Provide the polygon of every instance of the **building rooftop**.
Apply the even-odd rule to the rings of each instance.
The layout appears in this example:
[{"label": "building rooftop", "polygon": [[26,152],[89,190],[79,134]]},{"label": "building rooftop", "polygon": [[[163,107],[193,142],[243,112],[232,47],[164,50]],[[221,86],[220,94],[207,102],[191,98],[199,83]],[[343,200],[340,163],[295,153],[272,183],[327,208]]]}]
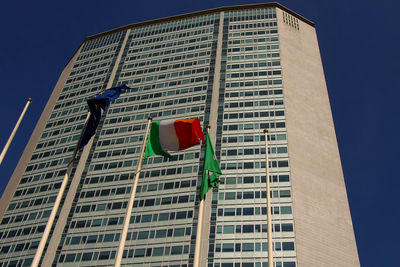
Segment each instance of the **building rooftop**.
[{"label": "building rooftop", "polygon": [[174,20],[178,20],[195,16],[199,16],[209,14],[225,11],[230,11],[248,9],[266,8],[275,7],[279,8],[285,11],[293,16],[310,25],[314,27],[316,25],[312,21],[308,20],[300,15],[287,8],[276,2],[269,3],[253,4],[244,5],[228,6],[216,8],[200,11],[189,13],[173,16],[157,19],[142,22],[134,23],[114,29],[97,34],[88,37],[83,41],[94,39],[106,35],[114,33],[136,27],[140,27],[149,25],[153,24],[162,23]]}]

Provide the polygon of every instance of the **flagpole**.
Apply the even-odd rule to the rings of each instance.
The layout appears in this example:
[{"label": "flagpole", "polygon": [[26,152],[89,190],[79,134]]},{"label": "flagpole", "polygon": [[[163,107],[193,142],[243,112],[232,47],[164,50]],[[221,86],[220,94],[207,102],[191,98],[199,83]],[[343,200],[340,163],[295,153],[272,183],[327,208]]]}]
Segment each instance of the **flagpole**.
[{"label": "flagpole", "polygon": [[32,101],[32,99],[31,98],[27,98],[27,102],[16,124],[5,146],[2,151],[1,155],[0,156],[0,164],[1,164],[9,147],[22,120],[26,112],[29,105]]},{"label": "flagpole", "polygon": [[[204,197],[200,199],[199,208],[198,218],[197,223],[197,228],[195,246],[194,263],[193,267],[199,267],[200,265],[200,254],[201,248],[200,250],[202,233],[203,224],[203,220],[205,201],[205,197]],[[210,125],[207,125],[206,128],[207,129],[207,133],[209,133]]]},{"label": "flagpole", "polygon": [[78,152],[78,147],[81,141],[83,134],[85,130],[90,116],[90,112],[89,111],[84,124],[84,126],[82,130],[80,138],[75,148],[73,156],[71,160],[67,166],[67,170],[64,177],[58,193],[56,199],[44,231],[40,242],[34,258],[32,262],[31,267],[36,267],[38,266],[46,244],[51,228],[52,227],[62,198],[64,194],[65,189],[69,180],[70,174],[72,170],[77,152]]},{"label": "flagpole", "polygon": [[268,152],[268,139],[267,141],[268,134],[268,130],[264,128],[265,140],[265,145],[266,165],[266,188],[267,208],[267,230],[268,238],[267,236],[268,248],[268,267],[273,267],[273,244],[272,237],[271,208],[270,201],[271,203],[270,190],[269,167]]},{"label": "flagpole", "polygon": [[122,233],[120,239],[119,247],[117,253],[115,261],[115,267],[119,267],[121,264],[124,249],[130,220],[134,202],[140,174],[142,168],[142,164],[146,146],[149,132],[152,121],[152,117],[149,115],[144,139],[143,142],[136,172],[131,191],[131,193],[124,221]]}]

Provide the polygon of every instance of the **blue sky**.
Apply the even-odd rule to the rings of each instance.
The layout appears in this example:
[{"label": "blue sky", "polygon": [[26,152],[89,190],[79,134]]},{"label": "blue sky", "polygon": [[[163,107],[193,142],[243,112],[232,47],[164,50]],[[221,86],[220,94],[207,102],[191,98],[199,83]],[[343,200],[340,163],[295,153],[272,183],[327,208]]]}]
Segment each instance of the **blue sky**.
[{"label": "blue sky", "polygon": [[[400,234],[399,226],[398,189],[400,185],[400,176],[395,169],[398,164],[400,118],[397,110],[400,88],[398,80],[399,45],[398,12],[400,5],[398,1],[362,1],[292,0],[278,2],[314,22],[316,26],[332,109],[360,259],[362,266],[395,266]],[[0,193],[2,193],[15,167],[63,68],[85,37],[131,23],[223,6],[256,3],[265,1],[177,1],[136,1],[122,0],[106,1],[102,0],[92,1],[32,1],[23,0],[3,2],[0,12],[1,37],[0,48],[0,77],[2,98],[0,124],[0,148],[5,144],[26,102],[26,97],[32,97],[33,101],[0,168]]]}]

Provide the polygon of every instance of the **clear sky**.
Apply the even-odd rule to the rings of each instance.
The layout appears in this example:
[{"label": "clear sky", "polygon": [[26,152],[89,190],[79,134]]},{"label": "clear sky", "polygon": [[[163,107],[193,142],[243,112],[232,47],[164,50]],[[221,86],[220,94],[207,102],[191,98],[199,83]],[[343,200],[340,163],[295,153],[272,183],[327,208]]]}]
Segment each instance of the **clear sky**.
[{"label": "clear sky", "polygon": [[[400,217],[399,196],[400,176],[396,169],[399,164],[400,136],[400,122],[398,109],[400,96],[399,75],[399,47],[400,35],[398,13],[400,1],[367,1],[289,0],[278,2],[313,22],[316,26],[332,109],[361,264],[365,267],[396,266],[400,235],[399,221]],[[223,6],[255,3],[264,1],[185,0],[152,1],[115,0],[53,1],[48,0],[36,1],[2,1],[0,13],[1,40],[0,45],[0,85],[2,97],[0,108],[0,149],[5,144],[26,102],[26,97],[31,97],[33,101],[0,168],[0,195],[5,188],[63,68],[85,37],[132,23]]]}]

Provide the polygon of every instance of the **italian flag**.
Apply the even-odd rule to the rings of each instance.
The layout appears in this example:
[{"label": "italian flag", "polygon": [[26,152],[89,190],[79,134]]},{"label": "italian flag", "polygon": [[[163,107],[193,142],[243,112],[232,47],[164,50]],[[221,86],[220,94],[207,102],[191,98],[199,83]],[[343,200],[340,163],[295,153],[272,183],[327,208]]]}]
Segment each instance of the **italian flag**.
[{"label": "italian flag", "polygon": [[179,151],[200,144],[200,139],[205,143],[204,136],[200,125],[200,121],[197,117],[193,119],[176,119],[164,120],[152,122],[150,133],[146,148],[145,155],[146,158],[153,155],[162,155],[166,157],[172,157],[167,151]]}]

